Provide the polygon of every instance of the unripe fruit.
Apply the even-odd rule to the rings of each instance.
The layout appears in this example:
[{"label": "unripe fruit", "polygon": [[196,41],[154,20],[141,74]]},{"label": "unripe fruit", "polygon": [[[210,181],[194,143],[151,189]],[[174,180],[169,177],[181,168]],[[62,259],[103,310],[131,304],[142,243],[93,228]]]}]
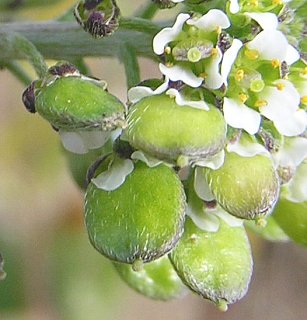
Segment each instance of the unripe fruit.
[{"label": "unripe fruit", "polygon": [[115,268],[121,277],[131,288],[144,295],[153,299],[162,300],[168,300],[180,297],[186,292],[186,288],[177,274],[167,256],[165,256],[144,265],[142,270],[138,271],[134,271],[131,265],[120,263],[114,263]]},{"label": "unripe fruit", "polygon": [[283,230],[293,241],[302,245],[307,246],[307,201],[301,202],[292,202],[281,197],[276,206],[272,215],[279,225]]},{"label": "unripe fruit", "polygon": [[208,232],[201,230],[194,224],[189,217],[186,220],[184,233],[178,244],[170,254],[170,259],[173,264],[175,269],[182,280],[190,289],[205,298],[210,300],[223,310],[227,310],[227,305],[235,302],[243,297],[247,292],[252,272],[253,264],[250,245],[245,231],[243,227],[230,227],[220,219],[220,229],[216,232]]},{"label": "unripe fruit", "polygon": [[251,157],[244,157],[240,156],[234,152],[230,152],[225,154],[225,160],[223,166],[216,170],[208,168],[203,169],[207,181],[211,190],[219,204],[229,213],[237,217],[247,219],[259,219],[270,214],[278,198],[279,192],[279,181],[272,162],[270,158],[262,155],[258,155]]},{"label": "unripe fruit", "polygon": [[69,131],[80,130],[102,130],[107,131],[115,129],[122,126],[123,122],[125,109],[122,103],[115,97],[93,82],[84,79],[80,77],[69,76],[57,79],[41,89],[38,93],[35,100],[35,109],[41,116],[50,122],[53,127]]},{"label": "unripe fruit", "polygon": [[182,184],[173,170],[165,165],[150,168],[138,161],[132,173],[127,176],[125,182],[113,191],[105,191],[96,187],[93,183],[89,183],[85,198],[85,220],[90,240],[95,248],[104,255],[113,260],[126,263],[133,263],[137,261],[149,262],[162,256],[171,250],[178,241],[183,231],[185,208],[185,196]]},{"label": "unripe fruit", "polygon": [[213,155],[220,151],[224,146],[226,135],[226,124],[220,111],[215,107],[211,105],[209,111],[194,108],[187,106],[179,106],[172,97],[163,94],[145,97],[130,108],[128,114],[128,126],[126,134],[130,144],[137,149],[140,149],[158,158],[165,159],[172,159],[176,160],[180,155],[184,155],[193,158],[205,157]]}]

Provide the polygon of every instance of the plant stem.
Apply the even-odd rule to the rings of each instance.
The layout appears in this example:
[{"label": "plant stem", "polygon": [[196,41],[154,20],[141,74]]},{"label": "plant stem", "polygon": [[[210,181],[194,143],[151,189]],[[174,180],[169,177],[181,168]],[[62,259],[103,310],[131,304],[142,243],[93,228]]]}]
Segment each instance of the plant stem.
[{"label": "plant stem", "polygon": [[147,3],[139,9],[135,14],[135,16],[141,18],[151,20],[154,16],[158,10],[159,9],[157,5],[153,2],[150,0]]},{"label": "plant stem", "polygon": [[126,77],[126,81],[128,89],[132,87],[137,85],[140,81],[140,71],[136,53],[134,49],[129,44],[125,44],[121,46],[120,55],[120,59],[124,65],[125,69]]},{"label": "plant stem", "polygon": [[18,63],[14,61],[8,62],[3,62],[3,64],[0,60],[0,66],[5,68],[8,70],[18,79],[26,86],[27,86],[31,83],[32,79],[31,78]]}]

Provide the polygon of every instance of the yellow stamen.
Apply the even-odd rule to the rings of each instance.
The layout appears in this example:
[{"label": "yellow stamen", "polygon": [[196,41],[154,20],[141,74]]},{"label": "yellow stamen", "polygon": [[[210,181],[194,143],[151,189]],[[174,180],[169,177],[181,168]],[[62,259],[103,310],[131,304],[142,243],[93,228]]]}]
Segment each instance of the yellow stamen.
[{"label": "yellow stamen", "polygon": [[166,55],[167,54],[170,54],[171,53],[171,49],[168,45],[168,47],[166,47],[164,51]]},{"label": "yellow stamen", "polygon": [[235,79],[238,81],[242,81],[244,77],[244,73],[245,74],[243,69],[238,69],[235,74]]},{"label": "yellow stamen", "polygon": [[274,69],[275,67],[275,69],[280,67],[281,65],[280,60],[278,59],[273,59],[271,62]]},{"label": "yellow stamen", "polygon": [[167,62],[164,64],[168,67],[172,67],[173,65],[173,63],[171,62]]},{"label": "yellow stamen", "polygon": [[276,88],[280,91],[283,91],[285,87],[285,84],[281,83],[277,83],[279,84],[276,84]]},{"label": "yellow stamen", "polygon": [[203,72],[199,74],[199,78],[200,77],[204,79],[209,75],[205,72]]},{"label": "yellow stamen", "polygon": [[305,105],[307,105],[307,96],[302,96],[301,99],[301,103]]},{"label": "yellow stamen", "polygon": [[221,25],[220,27],[219,25],[216,29],[217,34],[220,34],[222,31]]},{"label": "yellow stamen", "polygon": [[256,50],[252,50],[246,49],[244,53],[247,58],[251,60],[255,60],[259,58],[259,52]]},{"label": "yellow stamen", "polygon": [[260,99],[255,102],[255,107],[259,108],[267,105],[268,103],[266,100]]},{"label": "yellow stamen", "polygon": [[281,0],[272,0],[272,4],[275,5],[282,5],[283,3],[283,1]]},{"label": "yellow stamen", "polygon": [[305,67],[303,71],[301,73],[302,76],[306,76],[307,74],[307,67]]},{"label": "yellow stamen", "polygon": [[240,101],[243,103],[245,103],[247,101],[248,97],[249,96],[244,93],[240,93],[239,96]]},{"label": "yellow stamen", "polygon": [[259,3],[258,0],[251,0],[248,4],[251,6],[258,7]]},{"label": "yellow stamen", "polygon": [[211,50],[211,54],[212,56],[216,56],[218,52],[218,49],[216,48],[212,48]]}]

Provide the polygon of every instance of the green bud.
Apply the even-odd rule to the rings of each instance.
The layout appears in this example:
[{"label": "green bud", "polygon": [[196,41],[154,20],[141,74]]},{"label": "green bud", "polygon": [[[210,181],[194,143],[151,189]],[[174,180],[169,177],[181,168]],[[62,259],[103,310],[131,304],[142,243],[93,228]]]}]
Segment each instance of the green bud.
[{"label": "green bud", "polygon": [[227,212],[237,217],[247,219],[259,219],[270,214],[278,198],[280,189],[278,176],[273,166],[271,159],[262,155],[258,155],[251,157],[244,157],[240,156],[234,152],[230,152],[225,154],[225,160],[223,166],[216,170],[208,168],[203,169],[209,186],[217,201]]},{"label": "green bud", "polygon": [[198,229],[189,217],[186,220],[184,233],[178,244],[170,254],[170,258],[178,274],[184,283],[193,291],[207,299],[213,302],[224,311],[227,309],[227,304],[235,302],[243,297],[247,292],[252,273],[253,263],[250,246],[244,227],[230,227],[220,219],[220,229],[216,232],[208,232]]},{"label": "green bud", "polygon": [[284,198],[280,198],[276,206],[272,215],[276,221],[286,234],[295,242],[302,245],[307,246],[307,201],[301,202],[293,202],[288,200]]},{"label": "green bud", "polygon": [[128,127],[126,131],[127,138],[132,146],[158,158],[176,160],[179,156],[184,155],[193,158],[207,157],[218,153],[224,146],[226,135],[226,125],[222,113],[216,108],[211,105],[209,111],[194,108],[187,106],[178,106],[174,99],[166,95],[155,95],[144,98],[131,107],[128,114]]},{"label": "green bud", "polygon": [[[94,247],[104,255],[113,260],[131,264],[138,260],[149,262],[162,256],[171,250],[178,241],[183,231],[185,208],[185,196],[182,184],[174,171],[170,167],[162,165],[152,168],[147,167],[143,162],[137,162],[133,172],[127,176],[125,182],[113,191],[107,191],[97,188],[93,182],[89,184],[85,198],[85,220],[90,240]],[[109,166],[103,162],[102,166]]]},{"label": "green bud", "polygon": [[115,268],[121,277],[131,288],[144,295],[150,298],[160,300],[168,300],[180,297],[186,292],[185,287],[175,271],[167,256],[165,256],[144,265],[143,269],[139,271],[133,271],[131,265],[120,263],[114,263]]},{"label": "green bud", "polygon": [[53,127],[69,131],[80,130],[98,130],[109,131],[117,128],[123,126],[125,109],[123,104],[114,96],[102,88],[91,79],[75,76],[66,76],[57,78],[39,90],[36,96],[35,103],[35,109],[41,116],[50,122]]}]

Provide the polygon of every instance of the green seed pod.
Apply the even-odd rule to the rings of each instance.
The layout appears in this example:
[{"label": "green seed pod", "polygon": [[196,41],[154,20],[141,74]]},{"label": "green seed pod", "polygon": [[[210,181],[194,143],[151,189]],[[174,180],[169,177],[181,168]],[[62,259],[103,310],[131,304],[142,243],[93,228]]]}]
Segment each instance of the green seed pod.
[{"label": "green seed pod", "polygon": [[215,303],[221,310],[227,310],[227,305],[235,302],[243,297],[247,292],[252,273],[253,263],[250,245],[245,231],[243,227],[230,227],[220,219],[220,229],[216,232],[208,232],[198,229],[189,217],[186,220],[184,233],[178,244],[170,254],[170,259],[173,264],[175,269],[182,280],[191,290]]},{"label": "green seed pod", "polygon": [[[185,207],[185,196],[182,184],[173,170],[167,166],[162,165],[152,168],[147,167],[144,163],[137,162],[132,173],[127,176],[124,183],[111,192],[100,189],[92,182],[88,186],[85,198],[85,221],[91,243],[97,250],[110,259],[120,262],[128,263],[149,262],[162,256],[171,250],[178,241],[183,231]],[[107,164],[103,163],[102,167]]]},{"label": "green seed pod", "polygon": [[251,157],[244,157],[240,156],[234,152],[230,152],[225,154],[225,160],[223,166],[216,170],[206,168],[202,169],[211,190],[219,204],[228,212],[233,215],[240,218],[258,220],[267,215],[270,214],[279,196],[279,180],[272,163],[271,159],[262,155],[258,155]]},{"label": "green seed pod", "polygon": [[286,234],[295,242],[302,245],[307,246],[307,201],[301,202],[292,202],[284,198],[280,198],[280,199],[276,206],[272,215],[276,221]]},{"label": "green seed pod", "polygon": [[220,111],[212,105],[208,111],[186,106],[179,106],[174,99],[166,95],[154,95],[142,99],[129,109],[128,118],[127,138],[131,145],[137,149],[140,149],[158,158],[165,159],[172,159],[176,160],[180,155],[185,155],[192,159],[211,156],[219,152],[224,146],[226,135],[226,124]]},{"label": "green seed pod", "polygon": [[144,295],[150,298],[160,300],[168,300],[180,297],[186,292],[185,287],[175,271],[167,256],[162,257],[144,265],[143,269],[139,271],[134,271],[130,264],[114,263],[115,268],[121,277],[131,288]]},{"label": "green seed pod", "polygon": [[82,77],[69,76],[67,77],[61,77],[52,82],[41,89],[36,96],[35,103],[35,109],[41,116],[50,122],[52,126],[58,129],[62,129],[67,131],[82,130],[101,130],[106,131],[113,130],[123,125],[125,109],[123,104],[114,96],[104,90],[94,82]]}]

